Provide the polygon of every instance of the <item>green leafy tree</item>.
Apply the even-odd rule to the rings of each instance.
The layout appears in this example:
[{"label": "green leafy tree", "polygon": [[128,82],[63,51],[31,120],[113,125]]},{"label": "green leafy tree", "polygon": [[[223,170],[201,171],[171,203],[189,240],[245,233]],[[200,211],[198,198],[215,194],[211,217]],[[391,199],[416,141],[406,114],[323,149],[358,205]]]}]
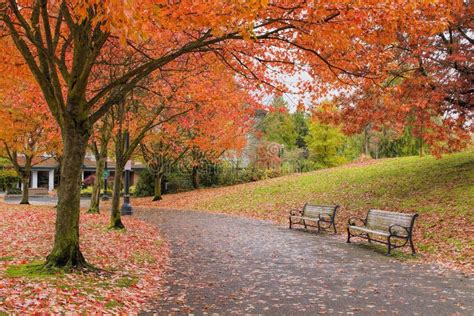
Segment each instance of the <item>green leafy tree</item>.
[{"label": "green leafy tree", "polygon": [[20,180],[16,173],[14,169],[4,169],[0,164],[0,189],[6,192],[7,193],[11,192],[10,191],[14,186]]},{"label": "green leafy tree", "polygon": [[309,132],[309,127],[308,118],[305,112],[303,111],[297,111],[291,115],[291,117],[294,123],[294,126],[296,134],[296,139],[295,143],[298,148],[306,148],[306,141],[305,139]]},{"label": "green leafy tree", "polygon": [[263,138],[271,142],[275,142],[283,145],[290,150],[296,147],[298,135],[296,128],[295,122],[292,118],[292,116],[289,112],[287,102],[281,97],[274,97],[270,110],[261,121],[260,125],[260,129],[263,133]]},{"label": "green leafy tree", "polygon": [[327,167],[336,166],[346,162],[346,158],[344,156],[344,146],[346,142],[346,138],[339,128],[317,122],[312,122],[309,127],[309,133],[306,138],[306,142],[309,152],[309,159],[313,161],[317,164],[323,167]]}]

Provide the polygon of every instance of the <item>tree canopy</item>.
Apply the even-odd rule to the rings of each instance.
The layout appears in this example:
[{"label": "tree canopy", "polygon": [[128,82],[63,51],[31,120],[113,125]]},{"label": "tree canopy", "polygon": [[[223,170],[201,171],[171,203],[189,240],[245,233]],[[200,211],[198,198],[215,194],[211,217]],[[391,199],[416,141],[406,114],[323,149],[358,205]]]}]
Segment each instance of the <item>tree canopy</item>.
[{"label": "tree canopy", "polygon": [[[3,71],[15,73],[18,78],[34,79],[55,122],[59,125],[62,141],[62,166],[54,247],[47,259],[46,268],[77,268],[88,267],[79,247],[79,202],[81,166],[95,124],[114,108],[138,96],[152,99],[143,115],[151,115],[165,104],[166,112],[174,111],[163,100],[163,96],[174,95],[174,87],[182,84],[188,88],[176,92],[182,102],[197,106],[200,99],[216,93],[211,85],[200,85],[200,81],[213,82],[205,72],[230,73],[239,86],[254,97],[275,92],[283,93],[287,91],[310,95],[314,104],[324,95],[336,91],[351,102],[344,102],[346,118],[355,117],[356,123],[370,120],[382,105],[399,122],[405,112],[418,116],[424,130],[419,133],[424,137],[428,130],[449,145],[459,143],[451,140],[464,139],[470,115],[469,110],[472,80],[467,46],[473,43],[464,26],[469,24],[469,13],[464,14],[467,4],[462,0],[414,1],[319,1],[257,0],[216,2],[200,0],[167,1],[119,0],[8,0],[0,3],[0,59]],[[368,103],[364,93],[379,89],[414,65],[418,70],[402,83],[403,103],[387,97]],[[444,78],[455,70],[464,78],[462,87],[432,89],[449,82]],[[291,89],[281,81],[281,74],[294,78],[310,78],[293,81]],[[222,102],[218,108],[224,116],[229,103]],[[12,85],[11,81],[1,78],[1,85]],[[436,38],[436,50],[428,49]],[[450,128],[436,122],[440,117]],[[437,78],[427,83],[424,78]],[[215,111],[198,113],[210,115]],[[446,70],[446,64],[454,66]],[[209,120],[209,132],[213,121]]]}]

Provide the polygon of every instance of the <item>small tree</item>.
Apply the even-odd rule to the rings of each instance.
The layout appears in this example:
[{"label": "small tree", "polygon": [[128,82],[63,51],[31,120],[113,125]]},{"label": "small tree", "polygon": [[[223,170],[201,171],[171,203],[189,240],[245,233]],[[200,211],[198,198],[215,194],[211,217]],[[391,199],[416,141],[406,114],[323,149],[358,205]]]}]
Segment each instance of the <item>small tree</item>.
[{"label": "small tree", "polygon": [[56,125],[49,115],[46,104],[39,94],[39,90],[33,82],[20,78],[10,77],[17,85],[10,85],[3,88],[0,94],[0,119],[3,125],[0,131],[0,149],[2,149],[3,155],[9,160],[21,181],[22,185],[22,198],[19,204],[29,204],[29,191],[31,172],[33,164],[35,159],[51,150],[58,145],[57,139],[59,138]]},{"label": "small tree", "polygon": [[95,127],[94,133],[91,139],[90,147],[95,157],[96,165],[96,171],[93,186],[90,205],[88,213],[99,213],[100,209],[100,192],[104,182],[103,173],[105,170],[106,161],[108,156],[108,149],[112,133],[113,124],[112,124],[110,115],[105,115]]},{"label": "small tree", "polygon": [[345,161],[342,151],[345,141],[345,137],[339,128],[317,122],[311,122],[309,129],[309,133],[306,138],[306,142],[309,150],[309,158],[318,164],[324,167],[329,167],[339,165]]}]

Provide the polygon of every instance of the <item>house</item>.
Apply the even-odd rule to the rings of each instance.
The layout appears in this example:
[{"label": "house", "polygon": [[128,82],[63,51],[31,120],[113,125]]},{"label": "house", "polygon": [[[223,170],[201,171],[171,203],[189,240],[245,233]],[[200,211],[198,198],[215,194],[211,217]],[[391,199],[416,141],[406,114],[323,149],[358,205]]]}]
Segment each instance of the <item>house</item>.
[{"label": "house", "polygon": [[[59,172],[60,166],[57,160],[50,156],[40,156],[33,159],[30,181],[30,189],[39,189],[41,188],[46,189],[49,193],[59,186],[60,176]],[[83,161],[82,174],[82,180],[96,173],[96,161],[94,155],[90,154],[87,154]],[[138,181],[140,172],[147,167],[143,164],[132,160],[130,181],[130,185],[134,185]],[[115,177],[115,162],[109,159],[107,162],[107,170],[109,173],[109,179]],[[24,167],[24,159],[19,156],[19,165]],[[21,189],[21,184],[18,185]]]}]

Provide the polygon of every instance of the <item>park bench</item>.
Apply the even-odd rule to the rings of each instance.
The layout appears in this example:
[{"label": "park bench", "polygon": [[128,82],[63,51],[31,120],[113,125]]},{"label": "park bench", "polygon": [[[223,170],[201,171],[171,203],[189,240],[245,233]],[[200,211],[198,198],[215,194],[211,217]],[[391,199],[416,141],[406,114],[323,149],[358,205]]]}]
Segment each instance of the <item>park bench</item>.
[{"label": "park bench", "polygon": [[303,225],[306,230],[309,227],[318,227],[318,233],[322,229],[328,229],[332,226],[336,234],[337,232],[335,224],[335,220],[336,212],[340,205],[314,205],[306,203],[302,210],[296,210],[290,211],[289,220],[289,228],[291,229],[293,225]]},{"label": "park bench", "polygon": [[[392,249],[403,247],[409,243],[413,255],[415,255],[415,249],[412,238],[413,227],[418,214],[410,214],[387,211],[371,209],[369,210],[365,219],[353,217],[348,220],[347,232],[348,234],[347,242],[350,243],[350,237],[359,237],[367,239],[370,242],[374,241],[388,245],[387,255],[390,255]],[[380,236],[383,240],[372,238],[372,235]]]}]

